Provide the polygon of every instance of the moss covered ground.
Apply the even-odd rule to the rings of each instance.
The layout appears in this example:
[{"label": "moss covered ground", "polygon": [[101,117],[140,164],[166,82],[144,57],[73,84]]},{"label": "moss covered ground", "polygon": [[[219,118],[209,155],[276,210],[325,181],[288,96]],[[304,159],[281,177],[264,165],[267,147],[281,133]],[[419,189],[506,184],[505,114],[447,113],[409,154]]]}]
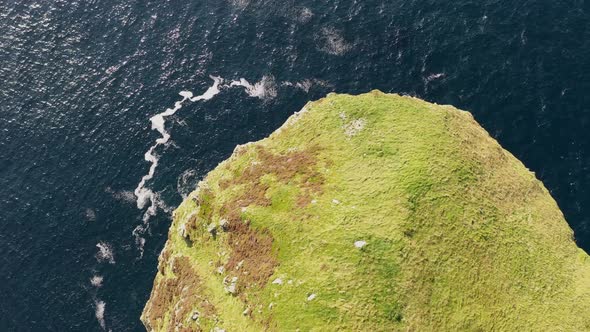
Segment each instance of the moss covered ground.
[{"label": "moss covered ground", "polygon": [[373,92],[357,96],[334,94],[306,105],[302,111],[292,116],[285,125],[264,140],[238,147],[232,156],[209,174],[175,212],[166,247],[162,253],[152,295],[141,317],[148,330],[165,331],[266,331],[590,331],[590,259],[574,242],[572,233],[554,200],[533,174],[483,130],[469,113],[409,97]]}]

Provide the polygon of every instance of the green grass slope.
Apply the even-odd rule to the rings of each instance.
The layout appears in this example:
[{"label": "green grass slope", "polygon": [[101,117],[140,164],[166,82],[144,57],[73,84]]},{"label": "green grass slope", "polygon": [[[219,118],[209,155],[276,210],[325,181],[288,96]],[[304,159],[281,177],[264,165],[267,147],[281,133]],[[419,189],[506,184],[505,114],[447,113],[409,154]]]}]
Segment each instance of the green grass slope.
[{"label": "green grass slope", "polygon": [[572,233],[554,200],[539,180],[480,127],[469,113],[409,97],[373,92],[357,96],[333,94],[307,105],[267,139],[237,147],[233,155],[206,176],[197,189],[176,211],[150,298],[141,319],[150,331],[590,331],[590,258],[573,242]]}]

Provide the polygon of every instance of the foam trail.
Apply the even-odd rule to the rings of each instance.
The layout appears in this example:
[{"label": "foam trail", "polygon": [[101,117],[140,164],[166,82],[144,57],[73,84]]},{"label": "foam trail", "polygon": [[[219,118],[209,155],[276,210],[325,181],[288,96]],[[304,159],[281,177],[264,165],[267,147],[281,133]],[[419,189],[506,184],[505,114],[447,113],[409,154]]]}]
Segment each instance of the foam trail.
[{"label": "foam trail", "polygon": [[214,80],[214,84],[210,87],[201,95],[190,99],[193,102],[204,100],[209,100],[211,99],[220,92],[220,85],[223,81],[222,77],[209,76]]},{"label": "foam trail", "polygon": [[275,80],[273,76],[263,76],[259,82],[252,84],[242,77],[239,81],[235,80],[230,83],[229,87],[240,86],[244,88],[246,93],[251,97],[256,97],[262,99],[274,99],[277,95],[277,90]]},{"label": "foam trail", "polygon": [[134,193],[137,198],[137,205],[138,209],[143,209],[149,202],[149,206],[143,216],[143,225],[140,225],[134,229],[133,234],[136,238],[136,242],[143,256],[143,247],[145,240],[140,236],[146,231],[150,217],[155,215],[160,204],[157,195],[151,190],[145,187],[147,181],[152,179],[158,165],[159,158],[155,153],[156,148],[161,145],[168,143],[171,137],[165,127],[166,121],[166,117],[173,115],[182,108],[183,104],[188,100],[195,102],[196,101],[208,100],[212,98],[220,92],[219,86],[223,81],[221,77],[210,76],[213,81],[213,85],[211,86],[201,95],[194,97],[192,92],[188,91],[181,91],[179,94],[183,99],[176,101],[173,108],[168,108],[163,112],[150,117],[151,129],[159,132],[162,137],[158,138],[145,154],[143,158],[151,164],[148,173],[142,177],[140,182],[134,191]]}]

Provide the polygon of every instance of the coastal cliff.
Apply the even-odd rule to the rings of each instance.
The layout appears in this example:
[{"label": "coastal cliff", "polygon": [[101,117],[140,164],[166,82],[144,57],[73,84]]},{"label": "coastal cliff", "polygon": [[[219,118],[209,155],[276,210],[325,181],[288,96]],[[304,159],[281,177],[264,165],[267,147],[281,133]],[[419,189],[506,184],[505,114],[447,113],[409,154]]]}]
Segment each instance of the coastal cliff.
[{"label": "coastal cliff", "polygon": [[237,147],[231,157],[209,173],[196,190],[176,209],[166,245],[162,251],[152,293],[141,318],[148,331],[333,331],[337,330],[402,331],[590,331],[590,258],[573,242],[573,234],[554,200],[540,181],[481,128],[470,114],[452,107],[433,104],[414,98],[375,91],[357,96],[334,94],[308,104],[266,139]]}]

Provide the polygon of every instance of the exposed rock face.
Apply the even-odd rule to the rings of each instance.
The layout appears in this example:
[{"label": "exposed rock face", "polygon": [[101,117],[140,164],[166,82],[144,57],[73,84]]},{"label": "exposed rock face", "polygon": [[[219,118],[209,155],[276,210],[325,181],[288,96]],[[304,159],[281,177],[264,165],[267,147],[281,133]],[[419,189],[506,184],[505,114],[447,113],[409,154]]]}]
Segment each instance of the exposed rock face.
[{"label": "exposed rock face", "polygon": [[590,259],[573,241],[572,232],[547,190],[515,157],[501,148],[474,120],[470,114],[448,106],[438,106],[417,99],[374,92],[357,96],[333,95],[309,104],[267,139],[236,148],[232,156],[212,171],[176,212],[167,243],[161,255],[154,288],[141,318],[149,331],[263,331],[394,330],[413,331],[590,331]]}]

